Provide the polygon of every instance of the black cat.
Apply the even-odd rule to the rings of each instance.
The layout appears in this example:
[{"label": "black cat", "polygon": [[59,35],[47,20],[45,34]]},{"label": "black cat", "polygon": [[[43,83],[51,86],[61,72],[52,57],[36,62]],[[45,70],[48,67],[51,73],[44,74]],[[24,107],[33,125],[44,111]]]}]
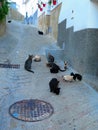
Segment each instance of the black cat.
[{"label": "black cat", "polygon": [[38,31],[38,34],[43,35],[43,32],[42,31]]},{"label": "black cat", "polygon": [[34,73],[35,72],[31,70],[32,61],[33,55],[29,55],[28,59],[25,61],[25,65],[24,66],[25,70],[29,71],[30,72]]},{"label": "black cat", "polygon": [[60,91],[60,88],[59,87],[55,89],[54,92],[56,95],[59,95]]},{"label": "black cat", "polygon": [[50,92],[52,92],[58,95],[59,95],[60,91],[60,88],[58,86],[59,82],[56,78],[52,78],[50,82],[49,81]]},{"label": "black cat", "polygon": [[8,23],[11,23],[13,21],[9,20],[8,19]]},{"label": "black cat", "polygon": [[50,66],[51,67],[50,70],[51,73],[58,73],[59,71],[63,72],[67,70],[65,68],[64,70],[60,69],[60,68],[57,64],[53,63],[51,63]]},{"label": "black cat", "polygon": [[74,74],[73,71],[70,75],[74,76],[74,77],[80,81],[82,80],[82,75],[81,75],[77,73]]}]

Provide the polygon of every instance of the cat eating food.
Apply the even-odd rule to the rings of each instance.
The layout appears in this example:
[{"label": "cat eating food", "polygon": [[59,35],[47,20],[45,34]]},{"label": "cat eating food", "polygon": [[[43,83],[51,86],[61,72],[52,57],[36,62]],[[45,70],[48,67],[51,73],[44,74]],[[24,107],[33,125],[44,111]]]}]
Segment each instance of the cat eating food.
[{"label": "cat eating food", "polygon": [[77,73],[73,74],[75,73],[71,72],[70,75],[68,75],[62,76],[63,80],[71,82],[76,80],[76,79],[80,81],[82,80],[82,75],[81,75]]},{"label": "cat eating food", "polygon": [[52,92],[56,94],[57,95],[59,95],[60,91],[60,88],[58,86],[59,82],[56,78],[52,78],[49,83],[50,92]]},{"label": "cat eating food", "polygon": [[81,81],[82,79],[82,75],[77,73],[74,74],[73,71],[70,75],[74,76],[74,78],[75,76],[77,80]]},{"label": "cat eating food", "polygon": [[31,70],[32,61],[33,55],[29,55],[28,59],[25,61],[25,65],[24,66],[25,70],[29,71],[30,72],[34,73],[35,72]]}]

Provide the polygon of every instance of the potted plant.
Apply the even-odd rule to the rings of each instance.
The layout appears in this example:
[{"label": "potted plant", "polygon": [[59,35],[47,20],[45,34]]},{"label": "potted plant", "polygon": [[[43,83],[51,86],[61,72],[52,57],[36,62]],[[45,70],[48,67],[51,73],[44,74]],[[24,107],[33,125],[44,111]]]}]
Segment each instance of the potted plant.
[{"label": "potted plant", "polygon": [[53,0],[53,5],[56,5],[56,0]]},{"label": "potted plant", "polygon": [[41,3],[43,6],[44,7],[47,5],[41,1]]},{"label": "potted plant", "polygon": [[52,0],[49,0],[48,3],[50,6],[52,4]]},{"label": "potted plant", "polygon": [[37,3],[38,7],[40,10],[41,12],[43,9],[39,3]]}]

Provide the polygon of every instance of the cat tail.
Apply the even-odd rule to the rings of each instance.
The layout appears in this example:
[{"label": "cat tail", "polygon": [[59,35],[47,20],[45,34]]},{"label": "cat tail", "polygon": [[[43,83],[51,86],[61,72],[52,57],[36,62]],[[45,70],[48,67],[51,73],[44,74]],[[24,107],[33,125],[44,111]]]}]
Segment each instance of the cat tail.
[{"label": "cat tail", "polygon": [[33,73],[34,73],[34,71],[27,69],[26,70]]},{"label": "cat tail", "polygon": [[66,71],[66,69],[62,70],[62,69],[59,70],[62,72]]}]

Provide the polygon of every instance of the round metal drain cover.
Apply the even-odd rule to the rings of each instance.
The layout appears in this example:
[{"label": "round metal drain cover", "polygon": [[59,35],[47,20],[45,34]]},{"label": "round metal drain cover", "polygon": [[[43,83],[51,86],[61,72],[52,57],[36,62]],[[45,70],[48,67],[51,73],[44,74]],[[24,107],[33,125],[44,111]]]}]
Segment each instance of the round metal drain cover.
[{"label": "round metal drain cover", "polygon": [[44,101],[36,99],[28,99],[30,100],[25,100],[19,101],[11,105],[9,109],[9,112],[11,116],[19,120],[30,122],[33,122],[42,120],[47,118],[53,114],[53,110],[54,111],[52,106],[48,103]]}]

